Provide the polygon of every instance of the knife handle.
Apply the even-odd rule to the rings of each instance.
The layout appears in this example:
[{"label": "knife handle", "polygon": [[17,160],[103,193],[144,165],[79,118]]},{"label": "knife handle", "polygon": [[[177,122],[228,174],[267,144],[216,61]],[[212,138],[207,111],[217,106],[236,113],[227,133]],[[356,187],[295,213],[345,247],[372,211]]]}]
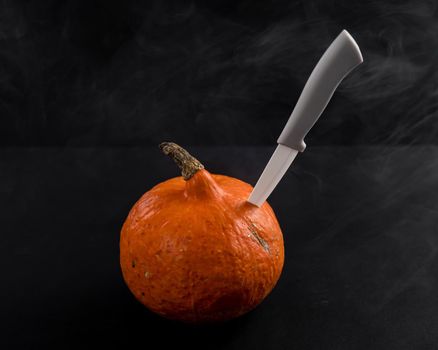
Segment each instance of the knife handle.
[{"label": "knife handle", "polygon": [[303,139],[316,122],[330,100],[336,88],[347,74],[363,61],[360,50],[356,42],[346,30],[343,30],[332,43],[325,52],[315,67],[305,85],[296,105],[277,142],[301,152],[307,147]]}]

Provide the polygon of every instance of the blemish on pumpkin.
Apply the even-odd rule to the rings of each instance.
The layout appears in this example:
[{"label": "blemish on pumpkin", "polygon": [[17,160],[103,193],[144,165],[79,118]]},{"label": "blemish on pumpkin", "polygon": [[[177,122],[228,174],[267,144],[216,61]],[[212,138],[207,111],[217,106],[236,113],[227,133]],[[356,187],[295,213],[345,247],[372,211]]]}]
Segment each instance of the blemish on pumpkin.
[{"label": "blemish on pumpkin", "polygon": [[150,274],[147,270],[144,274],[144,277],[147,278],[148,278]]},{"label": "blemish on pumpkin", "polygon": [[270,252],[269,246],[267,242],[258,234],[257,230],[254,225],[250,224],[252,225],[248,226],[249,231],[251,234],[261,246],[262,246],[265,251]]},{"label": "blemish on pumpkin", "polygon": [[133,269],[134,268],[136,267],[136,261],[134,260],[132,260],[132,265],[131,263]]}]

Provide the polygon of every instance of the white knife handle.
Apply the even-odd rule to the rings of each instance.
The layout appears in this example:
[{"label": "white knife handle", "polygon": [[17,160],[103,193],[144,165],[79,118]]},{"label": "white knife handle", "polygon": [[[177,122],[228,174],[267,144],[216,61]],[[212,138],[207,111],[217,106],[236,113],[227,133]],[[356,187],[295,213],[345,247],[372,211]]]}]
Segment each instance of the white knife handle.
[{"label": "white knife handle", "polygon": [[343,30],[327,49],[312,72],[288,121],[277,141],[279,143],[301,152],[307,147],[303,139],[316,122],[330,100],[335,90],[346,75],[358,65],[363,62],[363,59],[358,45],[347,31]]}]

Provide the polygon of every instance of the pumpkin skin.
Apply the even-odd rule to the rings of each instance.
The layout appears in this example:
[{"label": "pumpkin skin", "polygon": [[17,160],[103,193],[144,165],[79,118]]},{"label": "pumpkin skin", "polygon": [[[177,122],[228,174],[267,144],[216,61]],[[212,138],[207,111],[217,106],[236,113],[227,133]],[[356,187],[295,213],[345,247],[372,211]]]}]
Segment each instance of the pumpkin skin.
[{"label": "pumpkin skin", "polygon": [[124,280],[135,297],[150,310],[166,318],[194,323],[223,321],[237,317],[256,307],[271,291],[280,277],[284,260],[283,236],[275,214],[267,202],[259,208],[246,201],[252,189],[250,185],[237,179],[222,175],[213,175],[201,168],[188,180],[178,177],[162,182],[143,195],[132,208],[122,228],[120,243],[120,261]]}]

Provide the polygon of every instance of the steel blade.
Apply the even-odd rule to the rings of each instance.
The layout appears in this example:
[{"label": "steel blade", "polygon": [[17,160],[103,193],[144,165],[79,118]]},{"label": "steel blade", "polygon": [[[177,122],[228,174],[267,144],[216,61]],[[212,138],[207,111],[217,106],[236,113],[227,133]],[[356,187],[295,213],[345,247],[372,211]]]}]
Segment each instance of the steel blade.
[{"label": "steel blade", "polygon": [[259,207],[263,204],[276,186],[292,163],[299,151],[280,144],[279,144],[270,159],[247,201]]}]

